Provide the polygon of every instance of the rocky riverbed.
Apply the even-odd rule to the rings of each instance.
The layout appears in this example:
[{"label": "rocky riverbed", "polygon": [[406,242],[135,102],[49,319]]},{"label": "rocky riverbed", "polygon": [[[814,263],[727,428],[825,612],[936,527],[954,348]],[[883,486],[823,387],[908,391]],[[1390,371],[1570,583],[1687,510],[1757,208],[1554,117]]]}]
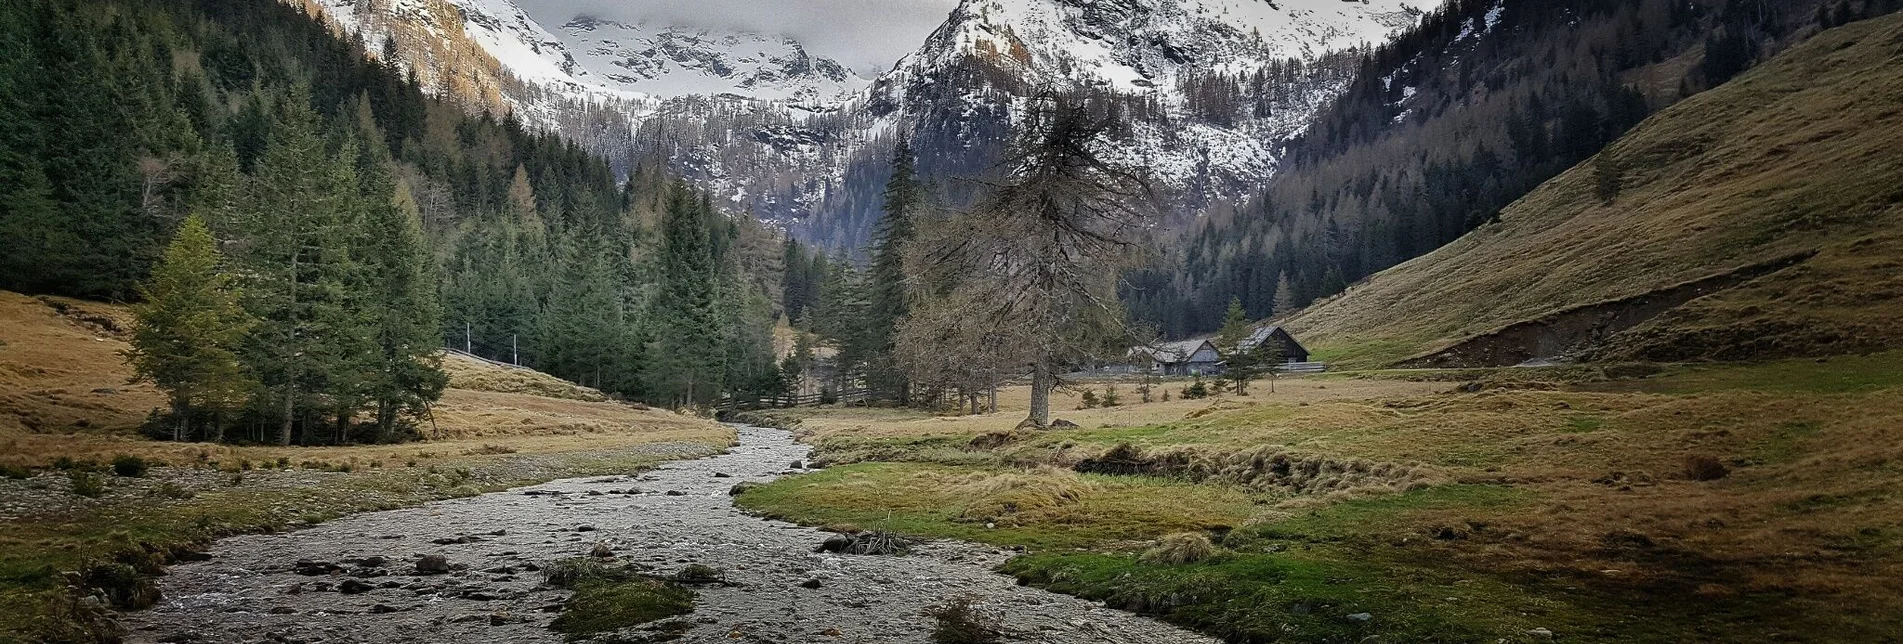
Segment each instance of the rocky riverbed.
[{"label": "rocky riverbed", "polygon": [[[778,429],[741,428],[739,446],[718,457],[675,462],[641,475],[569,480],[401,510],[357,515],[295,532],[237,537],[218,542],[206,562],[178,565],[159,583],[166,601],[150,610],[128,614],[123,621],[132,642],[558,642],[562,638],[546,627],[558,615],[567,592],[546,585],[537,569],[551,561],[600,554],[665,575],[695,563],[723,570],[728,584],[700,586],[694,612],[677,621],[690,625],[678,642],[928,642],[932,622],[923,609],[956,597],[972,596],[997,616],[1010,641],[1120,643],[1210,642],[1214,640],[1083,600],[1029,588],[990,571],[1009,554],[971,543],[928,542],[904,557],[814,553],[825,532],[750,516],[734,508],[727,492],[739,481],[766,481],[791,473],[809,449]],[[647,635],[637,627],[626,640]]]}]

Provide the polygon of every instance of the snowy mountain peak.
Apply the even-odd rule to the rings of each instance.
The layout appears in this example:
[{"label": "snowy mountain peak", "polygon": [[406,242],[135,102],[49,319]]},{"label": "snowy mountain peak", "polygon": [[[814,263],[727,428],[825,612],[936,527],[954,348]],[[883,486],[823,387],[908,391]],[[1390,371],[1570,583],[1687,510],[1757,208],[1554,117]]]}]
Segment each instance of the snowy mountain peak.
[{"label": "snowy mountain peak", "polygon": [[962,58],[976,59],[1033,83],[1072,82],[1128,92],[1168,85],[1181,70],[1246,72],[1273,60],[1296,58],[1311,59],[1324,52],[1380,42],[1399,29],[1415,23],[1421,14],[1414,0],[964,0],[919,51],[900,64],[895,73],[924,73]]},{"label": "snowy mountain peak", "polygon": [[571,96],[603,95],[626,99],[695,96],[729,96],[770,101],[817,102],[838,100],[865,87],[869,82],[834,60],[810,55],[802,44],[793,39],[737,30],[731,31],[607,20],[586,14],[576,15],[554,30],[547,29],[513,0],[313,0],[343,29],[360,33],[373,42],[392,35],[417,54],[408,58],[440,60],[441,43],[461,40],[475,44],[514,78]]},{"label": "snowy mountain peak", "polygon": [[794,39],[741,31],[720,31],[607,20],[584,14],[574,18],[558,29],[568,51],[576,52],[586,73],[609,87],[663,98],[690,95],[715,95],[732,94],[754,99],[808,102],[840,98],[865,86],[867,82],[836,61],[811,55]]}]

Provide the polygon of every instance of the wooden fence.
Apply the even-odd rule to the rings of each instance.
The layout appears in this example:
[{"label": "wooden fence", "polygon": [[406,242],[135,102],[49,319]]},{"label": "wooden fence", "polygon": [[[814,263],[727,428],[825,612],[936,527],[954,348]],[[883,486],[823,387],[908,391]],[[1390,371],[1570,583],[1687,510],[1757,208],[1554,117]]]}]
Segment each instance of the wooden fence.
[{"label": "wooden fence", "polygon": [[855,404],[864,402],[870,397],[871,389],[860,388],[847,390],[835,393],[789,394],[774,396],[730,397],[715,403],[714,408],[719,411],[745,410],[798,407],[819,405],[827,398],[833,398],[837,404]]}]

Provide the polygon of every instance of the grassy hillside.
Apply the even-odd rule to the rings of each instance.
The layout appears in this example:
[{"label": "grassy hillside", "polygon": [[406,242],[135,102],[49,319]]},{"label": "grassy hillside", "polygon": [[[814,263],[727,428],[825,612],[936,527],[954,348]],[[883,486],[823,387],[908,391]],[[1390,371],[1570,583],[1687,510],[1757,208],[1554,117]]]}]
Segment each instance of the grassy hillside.
[{"label": "grassy hillside", "polygon": [[[124,337],[131,316],[121,307],[61,298],[35,298],[0,290],[0,465],[44,466],[59,458],[104,461],[117,454],[133,454],[182,465],[206,461],[345,458],[399,460],[394,454],[417,452],[418,445],[363,446],[321,449],[174,443],[144,439],[138,430],[148,413],[166,404],[162,395],[148,384],[129,384],[132,374],[120,354],[129,347]],[[450,454],[484,450],[487,444],[500,442],[516,452],[562,452],[668,440],[703,440],[724,445],[725,430],[713,423],[668,412],[608,401],[601,393],[536,371],[507,369],[452,356],[444,361],[452,383],[429,417],[420,419],[421,431],[430,440],[425,451]]]},{"label": "grassy hillside", "polygon": [[[1371,366],[1456,348],[1443,364],[1483,361],[1500,346],[1456,347],[1465,340],[1504,330],[1500,342],[1539,354],[1568,350],[1605,358],[1651,360],[1726,359],[1863,352],[1903,346],[1903,286],[1894,278],[1903,260],[1903,149],[1895,143],[1903,118],[1903,16],[1892,15],[1827,31],[1720,87],[1697,95],[1650,118],[1596,157],[1559,176],[1506,209],[1500,219],[1428,255],[1389,269],[1297,315],[1287,324],[1325,359]],[[1603,201],[1607,175],[1619,177],[1617,197]],[[1645,321],[1686,296],[1698,299]],[[1710,278],[1719,278],[1673,294],[1663,291]],[[1600,303],[1611,304],[1569,315],[1569,311]]]}]

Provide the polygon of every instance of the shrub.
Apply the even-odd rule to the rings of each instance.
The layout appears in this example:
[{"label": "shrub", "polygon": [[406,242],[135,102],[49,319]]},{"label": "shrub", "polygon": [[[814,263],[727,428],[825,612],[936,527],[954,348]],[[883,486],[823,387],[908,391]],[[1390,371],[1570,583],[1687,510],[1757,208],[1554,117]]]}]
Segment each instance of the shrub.
[{"label": "shrub", "polygon": [[15,464],[0,464],[0,477],[15,479],[27,479],[34,476],[33,471],[27,467]]},{"label": "shrub", "polygon": [[1686,457],[1684,462],[1686,478],[1696,481],[1709,481],[1721,479],[1729,475],[1729,469],[1717,459],[1708,455],[1692,455]]},{"label": "shrub", "polygon": [[155,605],[161,598],[160,592],[150,578],[141,574],[132,566],[117,562],[94,564],[86,568],[81,575],[84,586],[102,591],[111,606],[124,610],[139,610]]},{"label": "shrub", "polygon": [[1101,403],[1103,407],[1116,407],[1121,404],[1119,395],[1115,384],[1107,386]]},{"label": "shrub", "polygon": [[952,599],[943,604],[928,608],[925,612],[936,621],[932,633],[932,641],[938,644],[993,644],[1002,641],[1002,635],[995,618],[977,608],[975,597],[961,596]]},{"label": "shrub", "polygon": [[138,478],[146,475],[149,468],[148,462],[141,457],[130,455],[120,455],[113,458],[111,464],[114,474],[118,476]]},{"label": "shrub", "polygon": [[103,479],[95,473],[83,470],[75,469],[67,471],[70,480],[73,493],[82,496],[90,498],[95,498],[105,493],[105,484]]},{"label": "shrub", "polygon": [[63,455],[54,459],[52,464],[55,469],[64,471],[68,471],[76,469],[77,465],[72,457]]},{"label": "shrub", "polygon": [[1208,397],[1210,393],[1208,385],[1198,377],[1192,384],[1184,388],[1181,392],[1182,399],[1202,399]]},{"label": "shrub", "polygon": [[1140,558],[1143,562],[1153,564],[1178,565],[1196,563],[1207,559],[1214,555],[1215,549],[1206,535],[1199,533],[1180,533],[1167,536],[1160,541],[1158,545],[1143,553]]},{"label": "shrub", "polygon": [[1082,391],[1081,398],[1081,408],[1086,409],[1097,407],[1099,403],[1098,397],[1094,389],[1087,388]]}]

